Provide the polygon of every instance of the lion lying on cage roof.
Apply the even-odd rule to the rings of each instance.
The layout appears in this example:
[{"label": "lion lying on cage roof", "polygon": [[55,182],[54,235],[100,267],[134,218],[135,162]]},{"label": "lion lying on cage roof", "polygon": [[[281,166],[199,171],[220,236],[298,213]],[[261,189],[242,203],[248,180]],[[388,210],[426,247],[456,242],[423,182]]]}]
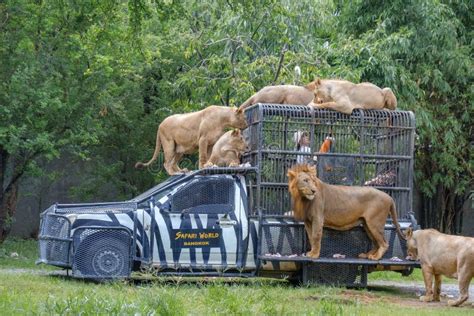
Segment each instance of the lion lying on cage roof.
[{"label": "lion lying on cage roof", "polygon": [[161,147],[163,147],[164,157],[164,167],[169,175],[188,171],[178,167],[178,163],[184,154],[191,154],[199,149],[199,168],[203,168],[211,153],[213,146],[216,142],[224,133],[225,128],[233,127],[242,129],[247,127],[247,123],[243,110],[229,107],[212,105],[200,111],[189,113],[172,115],[168,117],[159,125],[157,133],[155,149],[151,160],[146,163],[141,162],[137,162],[135,166],[137,168],[147,167],[155,161],[158,157]]},{"label": "lion lying on cage roof", "polygon": [[314,93],[314,99],[308,105],[315,108],[326,109],[330,109],[347,114],[351,114],[354,109],[384,109],[395,110],[397,106],[397,101],[396,97],[390,88],[380,88],[372,83],[366,82],[357,84],[344,80],[339,80],[317,79],[311,83]]},{"label": "lion lying on cage roof", "polygon": [[289,191],[292,198],[294,215],[295,219],[304,221],[305,228],[312,248],[306,255],[312,258],[319,258],[320,252],[323,226],[337,230],[348,230],[362,224],[375,246],[368,253],[360,253],[358,258],[367,258],[373,260],[380,260],[389,247],[384,237],[384,229],[387,217],[391,216],[397,232],[401,238],[405,239],[398,223],[394,200],[387,194],[374,188],[368,187],[330,185],[321,181],[317,176],[315,167],[305,164],[293,166],[288,172],[289,184]]},{"label": "lion lying on cage roof", "polygon": [[307,105],[313,100],[314,96],[315,82],[311,82],[304,86],[288,85],[281,85],[267,86],[261,89],[253,95],[240,105],[239,109],[243,110],[252,105],[257,103],[280,104],[303,105]]}]

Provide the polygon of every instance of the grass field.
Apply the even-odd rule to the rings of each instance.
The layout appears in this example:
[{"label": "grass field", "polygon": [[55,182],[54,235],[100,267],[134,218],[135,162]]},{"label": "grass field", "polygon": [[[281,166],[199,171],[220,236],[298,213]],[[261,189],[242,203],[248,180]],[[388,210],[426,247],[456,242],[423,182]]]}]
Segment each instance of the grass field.
[{"label": "grass field", "polygon": [[[50,314],[65,315],[191,315],[297,315],[301,314],[320,315],[464,315],[474,314],[474,309],[470,305],[460,308],[448,308],[446,302],[427,304],[420,303],[414,293],[402,291],[388,287],[378,287],[361,290],[321,286],[303,287],[295,287],[285,281],[261,279],[231,280],[220,278],[193,279],[156,277],[145,281],[124,281],[97,283],[71,279],[52,267],[42,265],[37,266],[33,263],[37,258],[37,241],[8,240],[0,246],[0,315]],[[369,282],[383,279],[409,283],[422,280],[418,269],[411,277],[403,278],[392,272],[370,273]]]}]

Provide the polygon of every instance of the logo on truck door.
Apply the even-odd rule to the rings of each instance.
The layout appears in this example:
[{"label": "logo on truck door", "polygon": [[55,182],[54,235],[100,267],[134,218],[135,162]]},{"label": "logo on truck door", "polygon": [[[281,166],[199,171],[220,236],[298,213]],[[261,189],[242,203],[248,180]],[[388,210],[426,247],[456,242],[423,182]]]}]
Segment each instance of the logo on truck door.
[{"label": "logo on truck door", "polygon": [[207,247],[220,247],[220,239],[222,235],[222,229],[208,229],[204,230],[196,229],[179,229],[177,230],[172,230],[172,248],[184,248]]}]

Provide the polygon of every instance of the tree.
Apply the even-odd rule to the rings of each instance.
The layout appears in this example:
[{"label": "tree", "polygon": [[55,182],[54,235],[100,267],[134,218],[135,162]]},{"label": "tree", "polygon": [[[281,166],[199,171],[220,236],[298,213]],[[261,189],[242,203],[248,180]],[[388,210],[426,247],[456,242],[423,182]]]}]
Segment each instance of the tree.
[{"label": "tree", "polygon": [[343,8],[341,24],[356,50],[352,60],[356,60],[355,66],[362,69],[361,79],[381,83],[393,87],[401,101],[401,107],[415,112],[417,116],[417,130],[418,138],[415,163],[417,188],[422,192],[423,208],[421,212],[421,223],[423,227],[435,227],[449,233],[456,233],[455,224],[469,190],[473,185],[473,126],[472,115],[474,111],[473,97],[472,48],[470,40],[472,36],[472,12],[464,2],[447,2],[431,1],[417,2],[393,1],[389,4],[375,1],[355,1]]},{"label": "tree", "polygon": [[59,157],[62,152],[68,151],[84,159],[89,158],[92,149],[106,133],[104,121],[105,114],[119,108],[124,97],[123,86],[133,89],[130,84],[134,79],[134,71],[130,71],[133,60],[131,45],[125,45],[128,26],[122,22],[124,5],[113,1],[85,1],[71,3],[44,1],[28,2],[12,0],[0,5],[0,54],[3,66],[0,70],[2,86],[0,91],[0,183],[2,188],[0,196],[0,243],[8,235],[11,219],[15,211],[19,180],[26,174],[38,176],[42,172],[41,161]]},{"label": "tree", "polygon": [[[152,155],[158,124],[168,115],[198,110],[212,104],[238,105],[263,86],[282,83],[304,84],[318,77],[347,79],[355,82],[366,81],[393,88],[401,109],[415,111],[417,118],[416,182],[423,195],[422,225],[452,232],[467,190],[473,186],[473,158],[472,149],[473,78],[472,70],[472,10],[465,1],[391,1],[296,1],[286,0],[192,1],[154,0],[54,1],[42,0],[29,3],[17,0],[8,0],[0,5],[0,83],[0,182],[2,186],[0,198],[0,241],[7,235],[9,222],[14,213],[19,181],[25,174],[37,176],[41,174],[44,161],[53,159],[68,151],[88,163],[82,184],[71,193],[89,200],[100,200],[112,188],[117,199],[128,198],[163,178],[165,173],[136,171],[133,164]],[[301,68],[301,77],[296,76],[294,70],[297,65]]]}]

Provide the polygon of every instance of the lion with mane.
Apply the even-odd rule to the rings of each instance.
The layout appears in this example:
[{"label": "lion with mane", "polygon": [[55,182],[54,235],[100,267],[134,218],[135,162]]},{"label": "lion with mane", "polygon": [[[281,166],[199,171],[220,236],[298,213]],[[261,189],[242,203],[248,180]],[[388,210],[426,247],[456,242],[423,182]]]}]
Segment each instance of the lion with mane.
[{"label": "lion with mane", "polygon": [[400,237],[405,239],[398,223],[394,200],[387,194],[374,188],[368,187],[330,185],[323,182],[317,177],[316,167],[305,164],[296,165],[288,170],[289,188],[293,203],[293,210],[295,219],[303,221],[311,245],[311,249],[307,256],[318,259],[320,252],[323,226],[337,230],[348,230],[362,224],[375,246],[368,253],[360,253],[358,258],[367,258],[373,260],[380,260],[389,247],[384,237],[384,229],[387,218],[390,214]]}]

